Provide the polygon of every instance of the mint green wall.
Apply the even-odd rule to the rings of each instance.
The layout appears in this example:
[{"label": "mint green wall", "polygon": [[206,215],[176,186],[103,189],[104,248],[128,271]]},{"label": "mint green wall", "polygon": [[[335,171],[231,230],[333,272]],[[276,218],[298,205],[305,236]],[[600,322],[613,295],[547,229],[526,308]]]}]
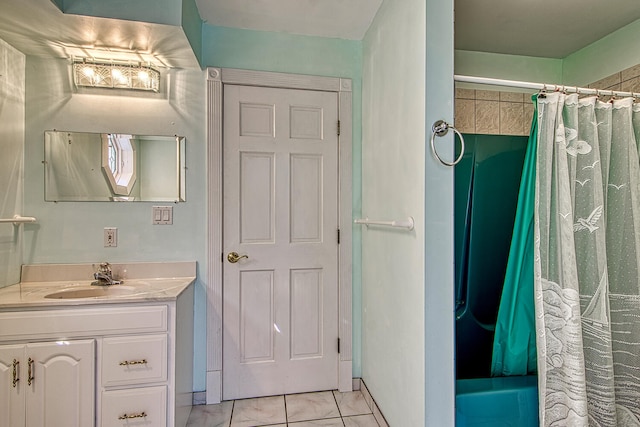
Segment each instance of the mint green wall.
[{"label": "mint green wall", "polygon": [[53,2],[59,6],[64,13],[99,17],[120,19],[172,25],[181,25],[181,15],[182,1],[167,0],[57,0]]},{"label": "mint green wall", "polygon": [[202,28],[203,24],[200,17],[195,0],[182,0],[182,7],[181,20],[182,28],[187,38],[198,61],[202,64],[202,43],[203,45]]},{"label": "mint green wall", "polygon": [[[351,78],[353,91],[353,217],[361,217],[361,98],[362,42],[356,41],[227,28],[203,24],[203,43],[202,64],[206,66],[292,73]],[[353,377],[360,377],[361,373],[361,262],[361,230],[354,226],[353,240]]]},{"label": "mint green wall", "polygon": [[[25,61],[25,56],[5,42],[0,39],[0,218],[12,218],[15,214],[28,215],[23,209],[23,164],[25,112],[25,81],[24,77]],[[0,288],[20,281],[20,269],[22,262],[22,246],[23,230],[28,225],[22,225],[17,228],[10,223],[0,225]]]},{"label": "mint green wall", "polygon": [[372,227],[362,230],[362,377],[390,426],[425,426],[425,369],[424,276],[425,230],[424,217],[425,189],[424,185],[425,131],[425,2],[421,0],[384,0],[363,41],[362,152],[362,212],[364,216],[382,220],[401,219],[412,215],[417,223],[413,231],[401,231]]},{"label": "mint green wall", "polygon": [[563,70],[562,83],[569,85],[586,85],[625,69],[640,64],[640,50],[637,43],[640,39],[640,20],[637,20],[568,56],[563,61]]},{"label": "mint green wall", "polygon": [[[454,225],[454,168],[442,165],[436,160],[428,148],[424,154],[425,168],[424,226],[425,230],[425,278],[424,282],[425,366],[424,426],[454,426],[455,381],[454,366]],[[454,64],[454,0],[426,0],[426,90],[425,94],[426,112],[425,119],[426,136],[430,139],[432,124],[441,119],[452,124],[454,117],[454,84],[453,80]],[[450,132],[438,142],[441,149],[448,146],[441,154],[453,160],[454,135]]]},{"label": "mint green wall", "polygon": [[[26,163],[25,168],[26,190],[25,209],[43,220],[25,234],[25,263],[88,262],[102,261],[198,260],[198,278],[206,277],[205,264],[206,236],[197,230],[205,230],[206,198],[206,170],[205,157],[206,126],[205,77],[200,70],[174,70],[170,72],[170,92],[163,96],[130,95],[105,91],[75,92],[69,79],[68,61],[28,57],[26,69],[27,97]],[[81,202],[48,203],[43,201],[43,132],[48,129],[151,134],[185,135],[187,142],[187,202],[174,205],[174,226],[151,226],[151,203],[103,203]],[[361,42],[217,28],[204,25],[203,56],[206,65],[344,77],[353,79],[354,111],[354,161],[353,168],[354,216],[360,216]],[[199,278],[196,289],[195,326],[194,391],[204,391],[206,372],[206,311],[204,285]],[[353,270],[354,274],[354,376],[360,376],[360,230],[354,232]],[[104,248],[102,241],[103,227],[118,227],[118,248]],[[47,77],[43,78],[39,71],[47,69]]]},{"label": "mint green wall", "polygon": [[560,82],[562,78],[563,61],[559,59],[490,53],[470,51],[455,50],[455,74],[502,79],[547,83]]},{"label": "mint green wall", "polygon": [[[38,218],[38,223],[24,229],[24,263],[53,263],[145,261],[198,261],[195,307],[194,390],[200,391],[205,389],[206,355],[206,301],[205,288],[201,278],[205,277],[206,236],[202,232],[206,227],[206,128],[205,75],[201,70],[173,70],[163,77],[170,79],[169,92],[159,95],[95,89],[77,92],[70,78],[69,61],[65,59],[47,59],[28,56],[26,63],[26,115],[25,146],[25,212]],[[182,135],[186,137],[187,187],[187,203],[173,204],[173,225],[167,226],[151,225],[152,207],[158,203],[137,202],[129,203],[97,202],[44,202],[44,168],[42,163],[44,150],[44,131],[53,129],[79,131],[166,135]],[[118,227],[118,248],[103,248],[103,227]]]}]

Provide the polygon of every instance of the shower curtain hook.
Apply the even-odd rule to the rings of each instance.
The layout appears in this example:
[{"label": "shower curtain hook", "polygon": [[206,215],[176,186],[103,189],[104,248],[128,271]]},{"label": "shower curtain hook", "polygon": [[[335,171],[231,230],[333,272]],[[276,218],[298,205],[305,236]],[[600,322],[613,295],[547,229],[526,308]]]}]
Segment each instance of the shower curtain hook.
[{"label": "shower curtain hook", "polygon": [[539,90],[538,97],[539,98],[543,99],[546,98],[546,84],[543,84],[543,88]]}]

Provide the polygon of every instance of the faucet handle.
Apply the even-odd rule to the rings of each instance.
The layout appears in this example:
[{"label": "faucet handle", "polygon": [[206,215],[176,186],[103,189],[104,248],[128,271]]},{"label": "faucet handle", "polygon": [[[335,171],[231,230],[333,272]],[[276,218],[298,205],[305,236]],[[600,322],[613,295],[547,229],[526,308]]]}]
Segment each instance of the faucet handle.
[{"label": "faucet handle", "polygon": [[99,273],[106,274],[110,276],[111,274],[111,267],[109,263],[107,262],[102,262],[104,263],[100,263],[97,272]]}]

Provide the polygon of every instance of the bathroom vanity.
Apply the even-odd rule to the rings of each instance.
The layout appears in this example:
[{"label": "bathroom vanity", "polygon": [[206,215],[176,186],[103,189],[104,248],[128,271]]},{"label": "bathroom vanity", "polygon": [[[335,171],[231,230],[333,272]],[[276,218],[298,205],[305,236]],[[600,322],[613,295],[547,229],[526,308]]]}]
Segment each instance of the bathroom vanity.
[{"label": "bathroom vanity", "polygon": [[0,289],[0,425],[13,427],[50,425],[70,427],[100,426],[104,427],[147,426],[185,427],[191,409],[193,365],[193,284],[195,278],[195,262],[114,264],[114,277],[124,280],[122,285],[90,286],[93,265],[24,266],[20,284]]}]

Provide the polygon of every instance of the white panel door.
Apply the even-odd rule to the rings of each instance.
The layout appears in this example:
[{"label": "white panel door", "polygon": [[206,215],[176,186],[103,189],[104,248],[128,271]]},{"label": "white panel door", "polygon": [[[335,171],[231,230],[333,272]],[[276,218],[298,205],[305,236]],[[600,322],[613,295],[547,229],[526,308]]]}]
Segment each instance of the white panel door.
[{"label": "white panel door", "polygon": [[26,396],[26,427],[60,426],[71,427],[85,427],[94,425],[95,367],[94,340],[78,340],[46,343],[26,344],[27,367],[22,371],[32,378]]},{"label": "white panel door", "polygon": [[[224,153],[223,300],[223,399],[232,399],[338,388],[338,241],[338,178],[337,93],[226,85],[224,89]],[[234,263],[227,257],[234,252],[243,257]]]},{"label": "white panel door", "polygon": [[24,345],[8,345],[0,346],[0,426],[24,426],[25,422],[25,391],[27,387],[27,381],[26,376],[27,370],[26,363],[24,363]]}]

